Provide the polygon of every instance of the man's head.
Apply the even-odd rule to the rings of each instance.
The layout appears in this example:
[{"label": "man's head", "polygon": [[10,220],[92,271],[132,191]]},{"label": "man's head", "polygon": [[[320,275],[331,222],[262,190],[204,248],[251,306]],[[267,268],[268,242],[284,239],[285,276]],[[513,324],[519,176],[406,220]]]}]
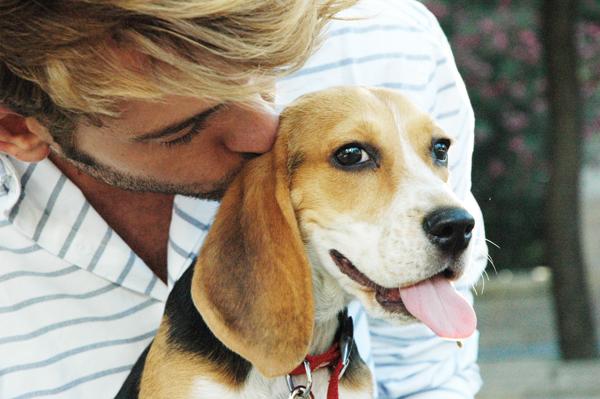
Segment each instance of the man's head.
[{"label": "man's head", "polygon": [[47,156],[50,148],[58,155],[69,160],[87,173],[121,187],[135,190],[184,193],[194,195],[217,196],[249,155],[270,150],[278,122],[266,100],[275,79],[300,67],[318,43],[318,33],[330,17],[354,0],[252,0],[87,0],[23,2],[5,0],[0,3],[0,150],[24,161],[39,161]]}]

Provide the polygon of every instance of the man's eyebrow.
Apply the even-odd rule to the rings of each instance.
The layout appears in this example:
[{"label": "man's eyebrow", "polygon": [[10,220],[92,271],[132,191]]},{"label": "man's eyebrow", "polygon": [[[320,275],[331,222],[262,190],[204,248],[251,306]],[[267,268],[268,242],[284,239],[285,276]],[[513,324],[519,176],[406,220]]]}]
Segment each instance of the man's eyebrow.
[{"label": "man's eyebrow", "polygon": [[226,103],[222,103],[201,112],[189,118],[179,122],[177,122],[164,128],[140,135],[132,138],[132,141],[137,142],[142,142],[167,137],[176,133],[192,125],[201,124],[211,115],[223,107]]}]

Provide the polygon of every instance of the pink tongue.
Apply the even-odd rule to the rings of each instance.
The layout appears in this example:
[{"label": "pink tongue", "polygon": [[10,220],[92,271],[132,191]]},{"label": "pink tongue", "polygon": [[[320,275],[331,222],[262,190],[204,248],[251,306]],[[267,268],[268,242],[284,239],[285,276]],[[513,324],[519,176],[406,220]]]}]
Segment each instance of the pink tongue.
[{"label": "pink tongue", "polygon": [[435,333],[442,338],[455,339],[464,339],[472,335],[475,330],[477,322],[475,313],[472,307],[454,288],[447,279],[441,276],[436,276],[412,286],[400,289],[400,295],[405,306],[412,315],[430,328]]}]

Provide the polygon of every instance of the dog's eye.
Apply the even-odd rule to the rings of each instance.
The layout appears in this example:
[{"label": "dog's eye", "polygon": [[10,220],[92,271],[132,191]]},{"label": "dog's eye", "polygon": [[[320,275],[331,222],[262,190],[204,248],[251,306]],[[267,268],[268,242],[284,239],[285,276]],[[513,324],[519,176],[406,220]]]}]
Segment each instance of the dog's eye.
[{"label": "dog's eye", "polygon": [[358,144],[350,144],[342,147],[337,150],[334,154],[334,159],[337,164],[343,167],[347,167],[358,166],[372,161],[372,159],[368,152]]},{"label": "dog's eye", "polygon": [[450,140],[446,139],[439,139],[433,141],[432,146],[432,153],[435,161],[441,164],[446,164],[448,160],[448,152],[450,145]]}]

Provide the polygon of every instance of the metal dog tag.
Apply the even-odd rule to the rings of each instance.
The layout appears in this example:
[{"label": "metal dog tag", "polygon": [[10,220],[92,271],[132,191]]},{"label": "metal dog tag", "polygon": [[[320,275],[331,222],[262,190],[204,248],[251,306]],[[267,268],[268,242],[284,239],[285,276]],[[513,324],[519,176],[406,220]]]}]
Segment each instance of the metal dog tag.
[{"label": "metal dog tag", "polygon": [[312,385],[312,373],[309,362],[305,359],[303,363],[304,364],[305,372],[307,380],[307,386],[297,385],[299,386],[294,386],[293,379],[291,375],[286,375],[286,381],[288,388],[290,392],[288,399],[297,399],[295,398],[303,399],[314,398],[311,391]]},{"label": "metal dog tag", "polygon": [[290,399],[303,399],[312,398],[312,394],[311,392],[307,392],[306,388],[303,386],[298,386],[289,394],[291,395],[287,398]]}]

